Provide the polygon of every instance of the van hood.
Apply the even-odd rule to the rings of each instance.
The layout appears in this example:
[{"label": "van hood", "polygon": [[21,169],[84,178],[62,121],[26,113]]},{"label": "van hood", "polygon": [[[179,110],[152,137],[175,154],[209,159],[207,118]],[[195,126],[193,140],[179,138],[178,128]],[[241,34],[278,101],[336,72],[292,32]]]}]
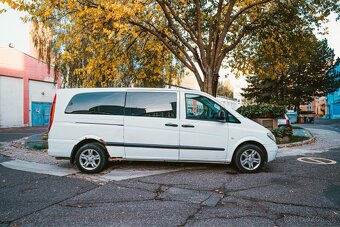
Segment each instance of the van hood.
[{"label": "van hood", "polygon": [[271,131],[258,123],[245,117],[244,116],[241,120],[242,122],[243,124],[243,122],[253,129],[256,130],[263,132],[267,132],[265,133],[271,132]]}]

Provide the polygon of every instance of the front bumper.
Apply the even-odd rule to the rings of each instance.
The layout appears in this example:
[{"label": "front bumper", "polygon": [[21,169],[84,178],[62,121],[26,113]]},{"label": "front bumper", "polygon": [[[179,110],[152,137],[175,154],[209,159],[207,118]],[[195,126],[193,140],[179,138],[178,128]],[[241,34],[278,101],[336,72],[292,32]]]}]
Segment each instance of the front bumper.
[{"label": "front bumper", "polygon": [[278,150],[278,148],[277,144],[274,143],[265,145],[264,146],[267,152],[267,162],[269,162],[275,160]]}]

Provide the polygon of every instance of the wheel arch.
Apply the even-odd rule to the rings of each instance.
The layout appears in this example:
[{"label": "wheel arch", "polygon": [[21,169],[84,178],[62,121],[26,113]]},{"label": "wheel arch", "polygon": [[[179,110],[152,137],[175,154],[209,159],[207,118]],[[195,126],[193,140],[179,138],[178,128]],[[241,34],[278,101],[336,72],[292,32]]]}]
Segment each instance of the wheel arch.
[{"label": "wheel arch", "polygon": [[245,141],[239,144],[235,149],[233,153],[232,159],[231,161],[233,164],[235,156],[237,150],[241,147],[248,144],[256,145],[256,146],[260,147],[260,148],[263,152],[265,156],[265,162],[269,161],[268,160],[268,153],[266,149],[261,143],[254,140],[249,140]]},{"label": "wheel arch", "polygon": [[95,138],[85,138],[79,141],[73,148],[71,154],[70,161],[72,164],[74,163],[76,154],[79,149],[83,146],[87,144],[94,143],[96,143],[102,145],[102,146],[108,157],[109,157],[109,155],[108,150],[107,150],[103,140]]}]

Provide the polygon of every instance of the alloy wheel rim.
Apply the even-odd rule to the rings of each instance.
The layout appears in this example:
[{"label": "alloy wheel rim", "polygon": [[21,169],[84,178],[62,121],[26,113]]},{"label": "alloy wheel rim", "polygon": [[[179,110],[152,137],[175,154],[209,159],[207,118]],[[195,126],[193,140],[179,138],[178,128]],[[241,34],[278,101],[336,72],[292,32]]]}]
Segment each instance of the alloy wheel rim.
[{"label": "alloy wheel rim", "polygon": [[247,149],[241,154],[240,158],[240,162],[244,169],[245,168],[247,170],[254,170],[258,168],[260,166],[261,162],[261,156],[258,151],[257,151],[253,149]]},{"label": "alloy wheel rim", "polygon": [[79,160],[82,167],[87,170],[92,170],[98,167],[101,161],[101,159],[99,154],[96,150],[92,149],[87,149],[83,151],[82,151],[79,157]]}]

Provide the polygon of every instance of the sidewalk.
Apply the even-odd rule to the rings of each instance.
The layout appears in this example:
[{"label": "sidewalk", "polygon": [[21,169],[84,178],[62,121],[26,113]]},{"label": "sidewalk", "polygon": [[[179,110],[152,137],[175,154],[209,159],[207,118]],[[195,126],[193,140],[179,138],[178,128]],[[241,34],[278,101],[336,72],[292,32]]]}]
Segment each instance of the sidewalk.
[{"label": "sidewalk", "polygon": [[[277,157],[292,156],[297,155],[301,155],[326,152],[331,149],[340,147],[340,133],[332,130],[318,128],[314,128],[308,127],[310,125],[306,125],[308,130],[316,137],[316,139],[315,143],[302,145],[303,146],[288,148],[289,147],[279,149],[279,151]],[[299,127],[304,127],[304,125],[300,124]]]},{"label": "sidewalk", "polygon": [[335,125],[340,126],[340,119],[327,119],[319,118],[315,118],[315,124],[319,124],[330,125]]}]

